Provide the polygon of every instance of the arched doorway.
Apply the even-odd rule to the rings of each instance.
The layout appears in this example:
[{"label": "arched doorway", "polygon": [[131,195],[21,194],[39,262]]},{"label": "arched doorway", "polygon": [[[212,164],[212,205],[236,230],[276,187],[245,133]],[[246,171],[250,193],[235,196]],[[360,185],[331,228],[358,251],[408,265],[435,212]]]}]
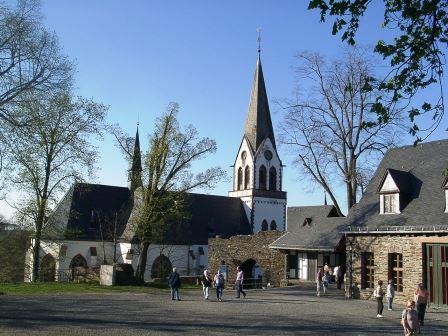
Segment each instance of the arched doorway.
[{"label": "arched doorway", "polygon": [[70,265],[71,275],[72,281],[83,281],[85,278],[87,267],[87,262],[85,258],[80,254],[77,254],[76,256],[72,258]]},{"label": "arched doorway", "polygon": [[247,288],[261,288],[262,284],[262,269],[261,267],[254,259],[250,258],[243,262],[240,266],[244,274],[244,286]]},{"label": "arched doorway", "polygon": [[40,264],[39,277],[39,281],[44,282],[54,282],[55,280],[56,265],[56,261],[54,257],[50,254],[46,254],[42,259]]},{"label": "arched doorway", "polygon": [[168,277],[172,270],[172,264],[169,259],[169,258],[162,254],[153,261],[151,272],[151,277],[154,278],[164,279]]}]

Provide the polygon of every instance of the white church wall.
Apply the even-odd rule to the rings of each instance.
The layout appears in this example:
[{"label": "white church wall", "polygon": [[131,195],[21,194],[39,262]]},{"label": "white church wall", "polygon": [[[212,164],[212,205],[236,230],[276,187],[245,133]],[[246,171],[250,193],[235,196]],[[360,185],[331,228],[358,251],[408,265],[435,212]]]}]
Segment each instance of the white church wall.
[{"label": "white church wall", "polygon": [[[276,190],[280,190],[281,184],[281,162],[269,138],[268,137],[264,143],[263,142],[263,147],[258,151],[256,155],[255,166],[255,186],[258,190],[260,185],[259,182],[259,170],[262,165],[265,165],[267,174],[266,179],[266,190],[269,190],[270,181],[269,180],[269,171],[271,167],[275,168],[277,173],[276,176],[277,177],[276,184]],[[267,150],[271,151],[272,155],[272,159],[270,160],[266,159],[264,152]]]},{"label": "white church wall", "polygon": [[[42,240],[39,255],[41,260],[45,255],[49,254],[55,258],[56,264],[56,280],[64,278],[64,273],[69,272],[71,260],[78,254],[85,258],[88,267],[99,267],[105,258],[106,263],[113,263],[113,243],[109,242],[104,242],[104,253],[103,250],[103,243],[100,241],[92,241],[48,240]],[[26,255],[27,264],[25,267],[25,281],[27,282],[31,281],[31,270],[33,265],[32,248],[34,245],[34,238]],[[91,251],[91,247],[96,248],[96,256],[92,255]]]},{"label": "white church wall", "polygon": [[[145,273],[144,277],[145,281],[151,281],[152,279],[151,274],[154,261],[161,255],[166,256],[170,261],[173,267],[177,267],[177,272],[181,275],[199,275],[207,267],[208,257],[208,245],[154,245],[149,246]],[[121,254],[123,255],[122,262],[131,264],[135,272],[137,267],[139,255],[138,254],[138,246],[125,243],[120,243]],[[132,249],[136,252],[133,255],[131,260],[126,260],[126,256],[128,249]],[[202,247],[204,254],[200,256],[199,247]],[[189,254],[191,249],[193,255]]]},{"label": "white church wall", "polygon": [[[248,187],[253,189],[253,178],[254,174],[253,167],[253,157],[252,152],[246,138],[243,138],[237,157],[234,164],[233,175],[233,190],[236,191],[238,190],[238,172],[239,168],[242,168],[243,183],[242,190],[244,190],[245,182],[244,174],[246,166],[249,166],[250,173],[249,180],[250,181]],[[246,157],[244,160],[241,153],[245,152]]]},{"label": "white church wall", "polygon": [[254,233],[261,231],[261,226],[264,219],[268,222],[268,227],[270,227],[271,222],[274,220],[277,226],[277,230],[283,230],[285,226],[285,222],[286,200],[279,199],[263,198],[256,197],[254,200]]}]

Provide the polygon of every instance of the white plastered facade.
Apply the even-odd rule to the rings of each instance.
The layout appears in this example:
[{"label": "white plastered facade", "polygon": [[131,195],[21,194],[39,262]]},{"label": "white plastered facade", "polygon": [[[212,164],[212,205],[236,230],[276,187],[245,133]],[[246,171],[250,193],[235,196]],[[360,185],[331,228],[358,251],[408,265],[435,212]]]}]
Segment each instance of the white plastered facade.
[{"label": "white plastered facade", "polygon": [[[56,267],[55,278],[56,281],[69,281],[70,267],[71,262],[75,256],[80,255],[84,258],[89,268],[99,267],[104,261],[108,264],[121,263],[131,264],[135,271],[138,261],[138,247],[129,243],[117,243],[116,248],[115,261],[114,258],[114,243],[97,241],[85,241],[67,240],[55,241],[41,240],[40,259],[49,254],[54,258]],[[207,267],[208,253],[208,245],[150,245],[149,249],[145,274],[145,281],[150,281],[152,266],[157,257],[161,255],[166,256],[181,275],[199,275]],[[32,246],[26,255],[25,282],[31,281],[32,258]],[[96,249],[96,256],[91,256],[92,246]],[[131,249],[135,252],[131,255],[128,253]],[[32,240],[31,245],[35,244]]]}]

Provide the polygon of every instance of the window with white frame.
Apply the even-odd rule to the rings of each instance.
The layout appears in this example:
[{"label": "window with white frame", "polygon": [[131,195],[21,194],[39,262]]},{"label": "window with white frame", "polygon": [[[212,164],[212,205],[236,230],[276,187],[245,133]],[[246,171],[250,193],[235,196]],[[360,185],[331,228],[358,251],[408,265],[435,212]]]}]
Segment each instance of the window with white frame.
[{"label": "window with white frame", "polygon": [[397,203],[396,200],[396,194],[384,194],[383,197],[383,213],[387,214],[390,213],[396,213],[398,212],[396,208]]}]

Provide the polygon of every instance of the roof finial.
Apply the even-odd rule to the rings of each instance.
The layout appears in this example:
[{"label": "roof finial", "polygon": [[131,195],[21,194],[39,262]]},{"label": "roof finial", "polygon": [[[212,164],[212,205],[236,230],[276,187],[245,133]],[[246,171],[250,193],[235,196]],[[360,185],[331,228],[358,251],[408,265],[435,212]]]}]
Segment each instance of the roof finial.
[{"label": "roof finial", "polygon": [[257,37],[258,45],[258,52],[260,55],[261,49],[261,27],[257,27],[256,31],[258,32],[258,39]]}]

